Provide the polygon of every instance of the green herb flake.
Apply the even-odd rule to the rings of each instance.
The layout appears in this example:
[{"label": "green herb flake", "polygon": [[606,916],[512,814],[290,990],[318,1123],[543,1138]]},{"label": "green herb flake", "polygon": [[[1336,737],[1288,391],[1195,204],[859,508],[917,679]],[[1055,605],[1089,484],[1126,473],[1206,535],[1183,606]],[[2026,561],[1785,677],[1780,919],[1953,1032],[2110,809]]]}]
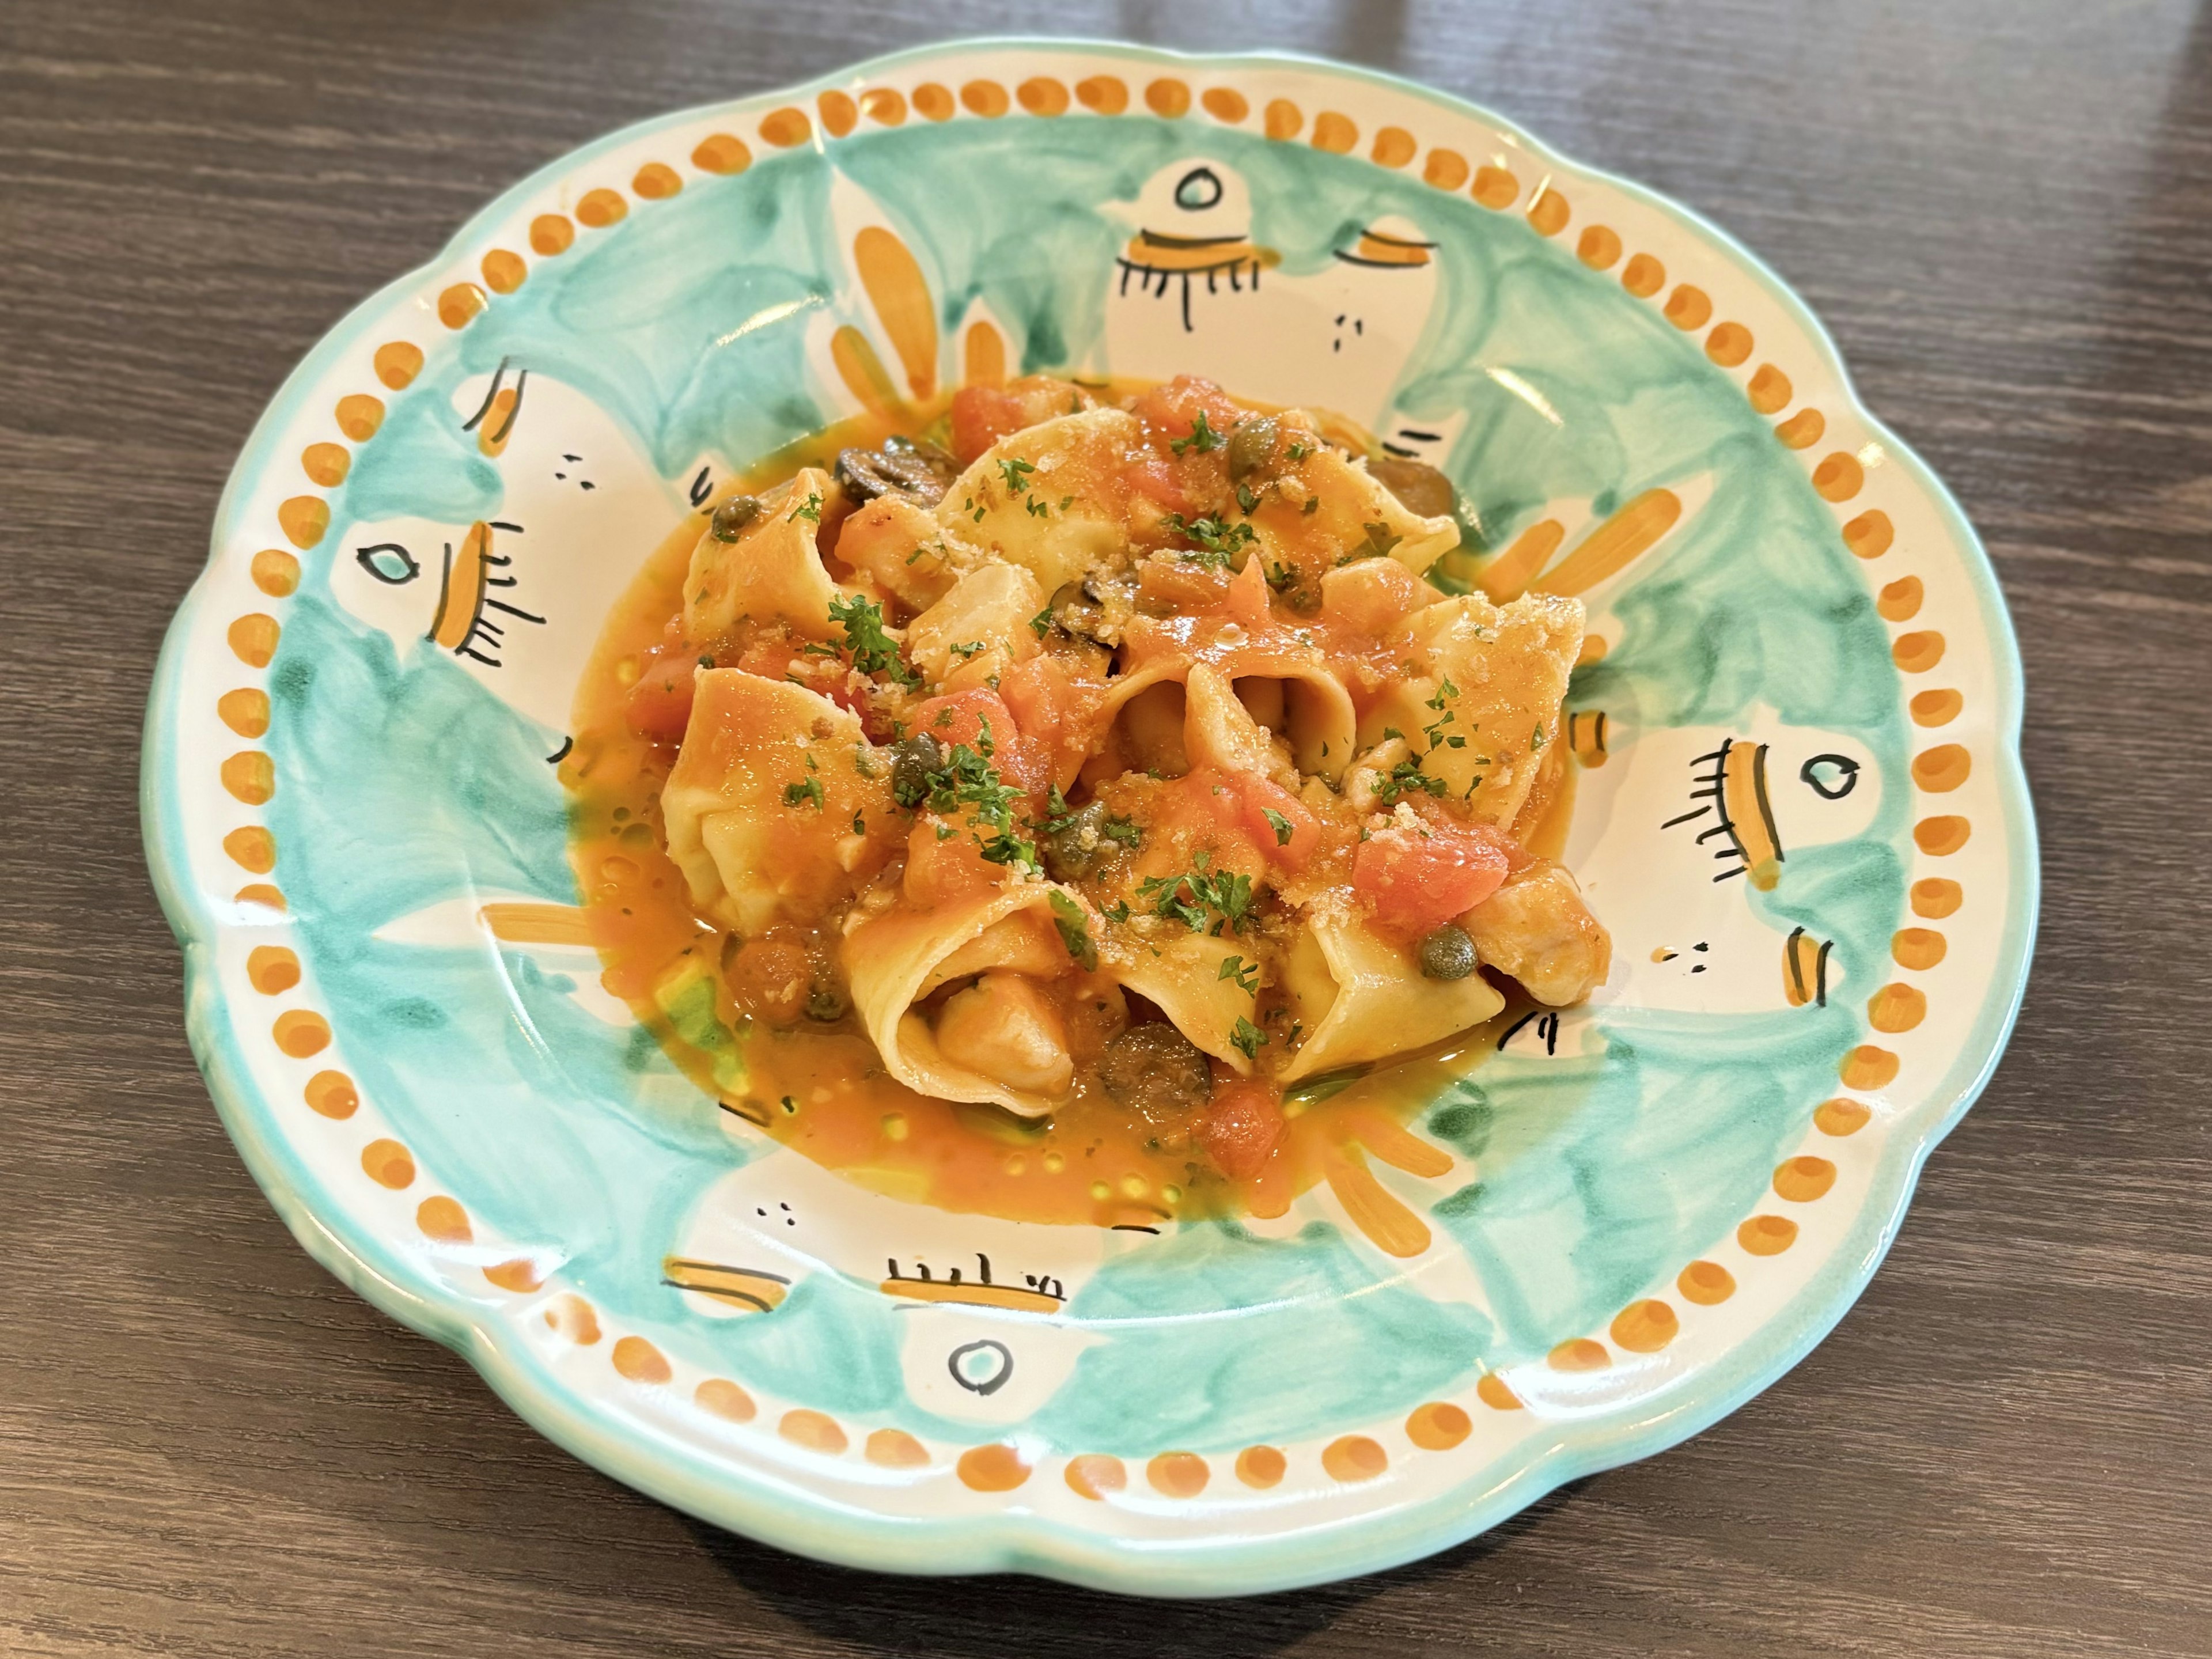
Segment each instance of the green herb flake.
[{"label": "green herb flake", "polygon": [[795,507],[787,519],[787,523],[803,519],[817,525],[820,521],[823,499],[818,492],[810,492],[805,501]]},{"label": "green herb flake", "polygon": [[1231,1042],[1249,1060],[1255,1060],[1257,1049],[1269,1042],[1267,1035],[1248,1018],[1240,1016],[1231,1033]]},{"label": "green herb flake", "polygon": [[1255,538],[1256,532],[1249,522],[1230,526],[1209,516],[1188,520],[1180,513],[1164,515],[1162,528],[1197,544],[1197,550],[1183,551],[1180,556],[1184,562],[1211,568],[1225,569]]},{"label": "green herb flake", "polygon": [[884,674],[909,690],[922,684],[922,678],[902,660],[897,642],[886,633],[881,605],[862,595],[854,594],[830,600],[828,610],[830,620],[843,629],[846,651],[856,670],[866,675]]},{"label": "green herb flake", "polygon": [[1278,847],[1287,847],[1293,836],[1293,827],[1285,816],[1272,809],[1263,809],[1263,817],[1273,830]]},{"label": "green herb flake", "polygon": [[1029,625],[1034,635],[1040,640],[1045,638],[1051,629],[1053,614],[1052,606],[1048,605],[1030,619]]},{"label": "green herb flake", "polygon": [[1171,877],[1149,878],[1139,884],[1138,897],[1152,904],[1154,915],[1183,922],[1191,931],[1218,936],[1225,930],[1242,931],[1250,920],[1254,895],[1250,876],[1230,872],[1209,872],[1210,855],[1200,854],[1191,872]]},{"label": "green herb flake", "polygon": [[802,781],[787,784],[783,793],[783,802],[788,807],[795,807],[810,801],[817,811],[824,809],[825,791],[819,776],[810,776]]},{"label": "green herb flake", "polygon": [[1088,917],[1083,907],[1066,894],[1055,890],[1049,895],[1048,902],[1058,932],[1070,954],[1086,972],[1097,969],[1098,955],[1088,926]]},{"label": "green herb flake", "polygon": [[1247,994],[1256,995],[1259,981],[1260,969],[1257,963],[1246,963],[1241,956],[1232,955],[1223,959],[1217,975],[1217,981],[1232,980]]},{"label": "green herb flake", "polygon": [[1206,414],[1202,409],[1194,418],[1190,434],[1185,438],[1171,441],[1170,447],[1179,459],[1188,452],[1207,453],[1220,448],[1224,441],[1223,435],[1212,430],[1208,423]]}]

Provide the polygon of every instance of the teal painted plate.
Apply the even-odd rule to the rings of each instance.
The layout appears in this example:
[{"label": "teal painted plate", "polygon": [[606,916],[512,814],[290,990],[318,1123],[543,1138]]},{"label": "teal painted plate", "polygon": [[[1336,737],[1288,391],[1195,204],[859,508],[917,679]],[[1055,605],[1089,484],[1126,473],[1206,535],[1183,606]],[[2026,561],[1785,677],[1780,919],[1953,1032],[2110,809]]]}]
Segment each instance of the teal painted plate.
[{"label": "teal painted plate", "polygon": [[[1975,535],[1929,471],[1857,404],[1832,344],[1798,299],[1727,236],[1668,201],[1569,161],[1484,111],[1397,81],[1317,63],[1060,42],[977,42],[908,52],[795,91],[668,116],[594,143],[501,196],[432,264],[364,302],[291,375],[239,459],[214,527],[212,559],[171,627],[149,717],[143,789],[150,863],[187,958],[189,1032],[230,1133],[301,1243],[379,1307],[463,1352],[530,1423],[614,1476],[714,1522],[809,1555],[908,1573],[1025,1571],[1147,1595],[1249,1593],[1366,1573],[1468,1539],[1563,1480],[1670,1446],[1771,1382],[1841,1317],[1888,1246],[1924,1158],[1986,1080],[2019,1005],[2036,910],[2036,847],[2017,747],[2021,671],[2003,605]],[[872,400],[1024,368],[1215,378],[1242,395],[1332,408],[1454,478],[1469,538],[1445,568],[1504,594],[1534,583],[1583,597],[1595,640],[1569,697],[1579,794],[1567,858],[1616,941],[1614,975],[1588,1006],[1516,1025],[1413,1121],[1424,1152],[1376,1170],[1419,1247],[1392,1255],[1327,1184],[1276,1220],[1111,1232],[950,1214],[849,1187],[698,1092],[605,990],[577,921],[558,766],[583,657],[640,560],[735,470]]]}]

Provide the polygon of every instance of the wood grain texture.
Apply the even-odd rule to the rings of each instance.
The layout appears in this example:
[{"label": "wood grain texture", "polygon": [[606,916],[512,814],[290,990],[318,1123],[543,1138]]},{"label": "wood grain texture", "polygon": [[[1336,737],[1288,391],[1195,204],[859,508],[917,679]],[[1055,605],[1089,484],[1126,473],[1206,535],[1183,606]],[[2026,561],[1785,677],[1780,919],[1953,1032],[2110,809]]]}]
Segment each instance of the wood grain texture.
[{"label": "wood grain texture", "polygon": [[911,1583],[820,1567],[702,1527],[611,1483],[532,1434],[453,1355],[384,1320],[294,1249],[222,1134],[182,1039],[177,954],[148,889],[134,809],[138,729],[155,649],[192,576],[230,460],[290,365],[359,297],[420,262],[497,189],[626,120],[830,70],[854,55],[957,33],[1033,29],[1045,13],[994,0],[822,0],[805,7],[560,0],[305,8],[273,0],[9,0],[0,16],[0,1651],[46,1655],[1385,1655],[1492,1653],[2124,1656],[2212,1654],[2212,970],[2203,963],[2212,788],[2201,744],[2212,678],[2212,23],[2172,0],[1793,6],[1505,1],[1057,5],[1051,27],[1207,48],[1278,44],[1397,69],[1492,106],[1580,157],[1636,176],[1705,212],[1774,264],[1826,316],[1869,401],[1946,477],[1988,540],[2021,627],[2048,885],[2036,974],[2009,1056],[1979,1106],[1935,1157],[1889,1261],[1859,1307],[1798,1370],[1721,1426],[1666,1456],[1577,1484],[1475,1543],[1385,1577],[1239,1604],[1154,1607],[1024,1580]]}]

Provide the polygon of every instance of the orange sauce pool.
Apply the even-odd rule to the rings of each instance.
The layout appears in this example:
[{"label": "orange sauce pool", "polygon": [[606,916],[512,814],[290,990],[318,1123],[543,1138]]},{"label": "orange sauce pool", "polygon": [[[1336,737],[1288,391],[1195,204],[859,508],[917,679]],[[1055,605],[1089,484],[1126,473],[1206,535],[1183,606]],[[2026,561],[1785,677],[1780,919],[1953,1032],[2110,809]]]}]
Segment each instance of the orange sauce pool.
[{"label": "orange sauce pool", "polygon": [[[1236,1214],[1279,1216],[1298,1194],[1326,1180],[1360,1230],[1390,1254],[1413,1255],[1427,1246],[1427,1225],[1385,1189],[1369,1165],[1370,1158],[1423,1177],[1448,1174],[1455,1160],[1404,1127],[1407,1120],[1492,1052],[1498,1036],[1528,1006],[1518,999],[1491,1023],[1390,1063],[1310,1079],[1284,1099],[1287,1129],[1258,1176],[1234,1182],[1211,1167],[1182,1130],[1159,1128],[1091,1091],[1042,1122],[1030,1123],[993,1108],[927,1098],[891,1079],[855,1019],[784,1030],[740,1015],[720,972],[735,940],[694,911],[683,875],[665,852],[658,796],[678,751],[633,731],[624,702],[681,601],[684,577],[713,502],[671,529],[612,611],[580,683],[572,725],[575,742],[557,772],[570,797],[570,856],[607,991],[626,1001],[676,1064],[703,1090],[774,1138],[868,1189],[948,1209],[1042,1223],[1129,1226]],[[829,466],[840,449],[927,433],[950,401],[941,398],[896,421],[871,413],[839,423],[769,457],[721,493],[761,493],[805,465]],[[1560,744],[1537,789],[1548,792],[1529,850],[1555,856],[1571,812],[1574,773]]]}]

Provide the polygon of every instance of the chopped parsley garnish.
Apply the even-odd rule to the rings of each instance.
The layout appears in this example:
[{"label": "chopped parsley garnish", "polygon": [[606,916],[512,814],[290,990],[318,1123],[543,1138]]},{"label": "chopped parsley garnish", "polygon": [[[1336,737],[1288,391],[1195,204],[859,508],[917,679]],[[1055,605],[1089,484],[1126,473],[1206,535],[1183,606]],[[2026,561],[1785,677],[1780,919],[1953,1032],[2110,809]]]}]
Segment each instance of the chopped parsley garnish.
[{"label": "chopped parsley garnish", "polygon": [[1376,798],[1384,805],[1394,805],[1403,795],[1425,793],[1433,797],[1441,797],[1448,792],[1445,781],[1424,774],[1419,757],[1409,757],[1395,763],[1389,774],[1375,785]]},{"label": "chopped parsley garnish", "polygon": [[1270,1042],[1267,1034],[1248,1018],[1240,1016],[1232,1030],[1231,1042],[1249,1060],[1255,1060],[1257,1048]]},{"label": "chopped parsley garnish", "polygon": [[1198,544],[1197,550],[1184,551],[1180,556],[1184,562],[1218,569],[1229,568],[1234,558],[1255,540],[1256,532],[1249,523],[1227,525],[1209,516],[1188,520],[1180,514],[1164,515],[1163,527]]},{"label": "chopped parsley garnish", "polygon": [[824,789],[819,776],[811,776],[803,781],[787,785],[783,795],[784,804],[788,807],[794,807],[810,801],[817,811],[824,809]]},{"label": "chopped parsley garnish", "polygon": [[1438,720],[1424,726],[1423,731],[1431,755],[1443,747],[1462,748],[1466,747],[1466,738],[1460,734],[1446,734],[1443,728],[1456,723],[1456,714],[1447,707],[1448,702],[1457,697],[1458,690],[1446,676],[1441,682],[1436,693],[1425,702],[1425,706],[1441,713]]},{"label": "chopped parsley garnish", "polygon": [[[984,720],[975,745],[950,744],[940,764],[927,772],[919,782],[894,781],[894,795],[901,805],[912,809],[922,806],[948,817],[965,809],[986,861],[1036,869],[1040,862],[1036,845],[1021,836],[1012,811],[1024,792],[1005,783],[988,761],[995,747],[988,718]],[[950,838],[950,826],[939,825],[939,839]]]},{"label": "chopped parsley garnish", "polygon": [[1248,517],[1255,511],[1261,497],[1247,484],[1240,483],[1237,486],[1236,494],[1240,508]]},{"label": "chopped parsley garnish", "polygon": [[1290,462],[1296,463],[1301,461],[1312,453],[1310,447],[1300,442],[1292,441],[1287,447],[1285,453],[1286,458]]},{"label": "chopped parsley garnish", "polygon": [[823,499],[818,492],[810,492],[805,501],[795,507],[787,519],[787,524],[803,518],[818,526],[820,520]]},{"label": "chopped parsley garnish", "polygon": [[1025,509],[1030,515],[1042,519],[1049,517],[1051,511],[1050,504],[1042,498],[1030,497],[1025,500]]},{"label": "chopped parsley garnish", "polygon": [[1210,871],[1211,854],[1202,852],[1195,857],[1194,870],[1176,876],[1149,878],[1139,884],[1138,897],[1152,904],[1154,915],[1182,921],[1192,931],[1220,936],[1225,928],[1240,932],[1249,920],[1254,897],[1251,877],[1238,872]]},{"label": "chopped parsley garnish", "polygon": [[1102,913],[1109,921],[1120,924],[1126,924],[1131,918],[1131,910],[1126,901],[1117,901],[1114,905],[1103,908]]},{"label": "chopped parsley garnish", "polygon": [[1053,614],[1052,608],[1049,605],[1030,619],[1029,626],[1036,637],[1041,640],[1046,637],[1051,629]]},{"label": "chopped parsley garnish", "polygon": [[921,685],[922,678],[902,661],[897,643],[885,632],[882,609],[875,601],[857,594],[834,599],[829,605],[829,618],[844,629],[846,648],[854,668],[864,674],[886,673],[896,683],[909,689]]},{"label": "chopped parsley garnish", "polygon": [[1001,459],[995,464],[1001,473],[1008,494],[1017,496],[1025,494],[1029,489],[1029,475],[1036,471],[1035,463],[1016,458]]},{"label": "chopped parsley garnish", "polygon": [[1292,838],[1293,827],[1286,817],[1272,809],[1263,809],[1263,816],[1273,830],[1278,847],[1286,847]]},{"label": "chopped parsley garnish", "polygon": [[1057,930],[1070,954],[1086,972],[1097,969],[1098,954],[1089,930],[1087,916],[1082,906],[1065,893],[1055,890],[1050,894],[1048,901]]},{"label": "chopped parsley garnish", "polygon": [[1317,495],[1308,498],[1301,510],[1303,515],[1310,516],[1316,513],[1320,505],[1320,499]]},{"label": "chopped parsley garnish", "polygon": [[697,668],[703,670],[712,670],[715,665],[714,659],[712,655],[702,654],[697,660]]},{"label": "chopped parsley garnish", "polygon": [[1170,447],[1179,459],[1190,450],[1203,453],[1218,449],[1225,441],[1223,434],[1215,432],[1210,428],[1205,410],[1200,410],[1194,418],[1190,434],[1185,438],[1171,441]]},{"label": "chopped parsley garnish", "polygon": [[954,642],[948,645],[947,648],[950,653],[964,662],[986,649],[986,641],[980,640],[968,642]]},{"label": "chopped parsley garnish", "polygon": [[1224,958],[1220,964],[1217,980],[1232,980],[1246,993],[1256,995],[1260,970],[1258,963],[1246,963],[1241,956],[1232,955]]}]

